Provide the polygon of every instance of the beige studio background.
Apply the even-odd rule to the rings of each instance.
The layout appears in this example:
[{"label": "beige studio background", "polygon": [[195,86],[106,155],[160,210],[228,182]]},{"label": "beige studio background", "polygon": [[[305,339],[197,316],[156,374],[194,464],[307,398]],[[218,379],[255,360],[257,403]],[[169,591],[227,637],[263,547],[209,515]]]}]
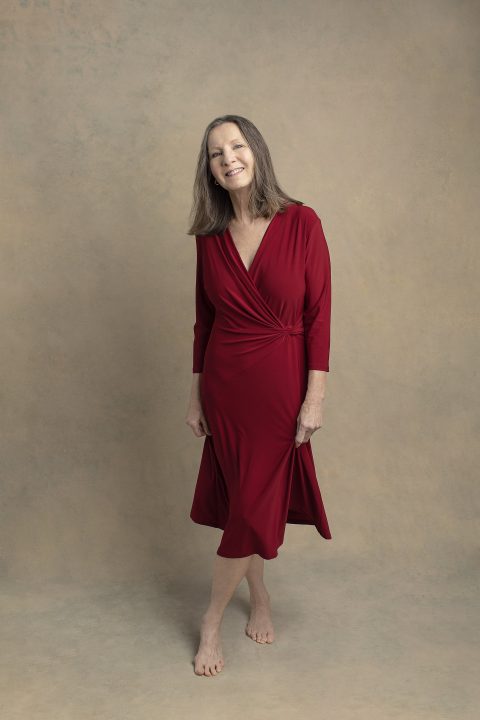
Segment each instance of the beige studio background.
[{"label": "beige studio background", "polygon": [[[384,645],[408,628],[414,634],[420,606],[425,621],[419,667],[433,669],[425,681],[425,703],[413,669],[407,691],[382,690],[375,673],[355,689],[355,675],[372,646],[351,635],[340,650],[319,648],[321,658],[339,660],[337,680],[348,677],[348,648],[359,648],[346,691],[322,701],[338,717],[401,717],[468,717],[473,705],[469,675],[474,654],[469,628],[455,624],[475,606],[473,590],[479,570],[478,495],[478,336],[479,2],[460,1],[224,2],[10,0],[1,6],[1,328],[1,574],[7,618],[53,606],[52,618],[79,587],[155,588],[146,605],[169,617],[171,603],[181,610],[168,641],[174,644],[184,602],[204,607],[220,531],[191,523],[189,512],[203,442],[183,423],[190,389],[194,310],[195,241],[186,234],[196,159],[204,127],[215,116],[233,112],[251,118],[266,138],[281,187],[318,211],[330,248],[333,278],[331,369],[327,381],[325,425],[312,439],[319,481],[333,537],[325,542],[311,526],[288,526],[278,560],[265,570],[286,599],[290,591],[304,608],[302,622],[308,647],[309,620],[318,627],[326,597],[331,612],[343,602],[357,598],[337,629],[370,620],[372,632],[383,612],[374,604],[383,592],[385,613],[402,596]],[[255,708],[284,717],[313,716],[316,705],[306,689],[301,704],[277,687],[278,703]],[[410,668],[415,647],[399,641],[396,659]],[[12,706],[18,714],[26,675],[18,671]],[[79,695],[64,717],[80,717],[88,699]],[[188,711],[188,700],[180,692],[166,709]],[[461,651],[440,633],[449,621]],[[368,654],[371,671],[388,663]],[[427,581],[431,600],[421,604]],[[189,620],[194,638],[196,614]],[[132,717],[144,717],[141,704]],[[432,610],[441,614],[428,625]],[[384,647],[377,635],[372,648]]]}]

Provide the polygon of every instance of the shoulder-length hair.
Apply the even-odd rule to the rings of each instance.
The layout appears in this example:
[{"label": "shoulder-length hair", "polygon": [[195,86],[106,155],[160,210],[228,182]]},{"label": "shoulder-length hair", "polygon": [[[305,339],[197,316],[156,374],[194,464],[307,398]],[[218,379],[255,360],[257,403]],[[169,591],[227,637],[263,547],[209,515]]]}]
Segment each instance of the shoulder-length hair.
[{"label": "shoulder-length hair", "polygon": [[248,208],[252,216],[270,218],[278,211],[283,212],[286,205],[293,204],[303,205],[304,203],[289,196],[280,187],[277,181],[268,147],[261,133],[251,121],[239,115],[224,115],[213,119],[205,129],[198,158],[193,190],[193,204],[190,216],[191,225],[187,233],[189,235],[201,235],[223,233],[234,216],[234,211],[229,192],[220,185],[215,184],[215,179],[211,172],[208,151],[208,137],[211,130],[222,123],[231,122],[236,124],[254,155],[254,170],[249,199]]}]

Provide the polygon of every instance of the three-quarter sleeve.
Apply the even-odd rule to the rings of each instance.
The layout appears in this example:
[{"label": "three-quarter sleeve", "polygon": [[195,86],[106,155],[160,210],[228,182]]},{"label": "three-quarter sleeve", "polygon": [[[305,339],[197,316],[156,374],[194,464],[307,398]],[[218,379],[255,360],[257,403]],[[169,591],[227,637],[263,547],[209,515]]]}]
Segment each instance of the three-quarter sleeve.
[{"label": "three-quarter sleeve", "polygon": [[195,300],[195,322],[193,328],[194,337],[193,344],[193,373],[201,373],[203,369],[204,356],[215,314],[215,308],[208,297],[204,285],[203,263],[201,241],[196,235],[196,246],[197,250],[196,271]]},{"label": "three-quarter sleeve", "polygon": [[331,303],[331,272],[330,257],[320,218],[315,213],[315,217],[307,230],[305,260],[305,293],[303,317],[305,336],[308,369],[329,371],[330,333]]}]

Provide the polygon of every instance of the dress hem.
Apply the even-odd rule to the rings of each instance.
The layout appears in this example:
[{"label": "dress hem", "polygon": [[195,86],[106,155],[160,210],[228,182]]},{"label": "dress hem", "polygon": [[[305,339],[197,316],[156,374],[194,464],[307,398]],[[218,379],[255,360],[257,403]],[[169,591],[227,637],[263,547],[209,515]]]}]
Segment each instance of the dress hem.
[{"label": "dress hem", "polygon": [[[322,538],[326,540],[333,539],[331,534],[326,534],[316,525],[314,521],[296,520],[292,519],[287,521],[287,524],[300,525],[309,525],[315,527]],[[231,558],[233,559],[245,557],[255,554],[266,560],[275,559],[278,555],[278,548],[282,546],[283,542],[278,546],[276,554],[268,557],[259,552],[252,552],[242,556],[222,555],[217,550],[217,554],[221,557]],[[223,531],[226,528],[222,525],[213,521],[196,519],[190,513],[190,519],[195,523],[201,525],[215,528]]]}]

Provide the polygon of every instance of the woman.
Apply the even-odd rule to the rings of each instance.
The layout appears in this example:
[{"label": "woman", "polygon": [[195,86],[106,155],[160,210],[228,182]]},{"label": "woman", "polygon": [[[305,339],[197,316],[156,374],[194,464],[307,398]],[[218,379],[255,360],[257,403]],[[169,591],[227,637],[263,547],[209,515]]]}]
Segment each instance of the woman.
[{"label": "woman", "polygon": [[205,437],[190,517],[195,522],[224,530],[215,560],[210,605],[202,617],[200,645],[194,661],[196,675],[215,676],[224,666],[219,630],[225,608],[242,578],[246,576],[250,591],[251,613],[246,629],[247,636],[260,643],[271,643],[275,637],[270,612],[270,597],[263,580],[264,560],[276,557],[283,541],[286,523],[312,524],[326,540],[331,536],[317,480],[310,442],[311,433],[321,427],[326,375],[329,368],[331,294],[330,258],[320,219],[313,209],[283,193],[276,180],[268,148],[258,129],[242,116],[226,115],[212,120],[205,132],[199,157],[194,188],[193,223],[188,233],[196,236],[197,257],[192,391],[186,421],[197,437]]}]

